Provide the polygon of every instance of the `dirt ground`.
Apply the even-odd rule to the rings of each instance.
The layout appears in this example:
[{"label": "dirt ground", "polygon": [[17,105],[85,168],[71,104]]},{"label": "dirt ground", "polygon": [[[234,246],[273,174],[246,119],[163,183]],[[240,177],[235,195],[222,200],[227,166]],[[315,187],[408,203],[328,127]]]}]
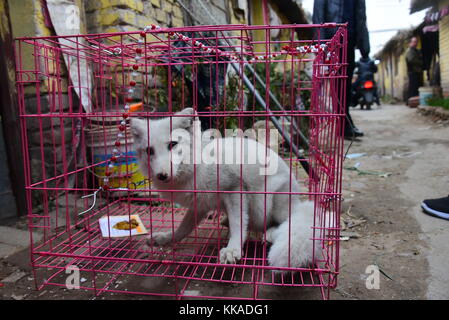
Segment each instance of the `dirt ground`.
[{"label": "dirt ground", "polygon": [[[343,235],[347,237],[341,246],[341,271],[337,288],[331,291],[331,299],[449,299],[449,275],[446,271],[449,254],[447,247],[449,241],[448,222],[424,215],[419,207],[422,199],[445,196],[449,193],[449,126],[437,123],[404,106],[385,105],[372,111],[353,110],[353,116],[358,126],[365,132],[366,136],[352,144],[348,154],[365,153],[362,157],[346,160],[344,167]],[[72,291],[62,288],[49,287],[39,291],[34,290],[34,280],[29,268],[27,250],[0,260],[0,280],[14,273],[19,279],[9,283],[3,283],[0,288],[0,299],[93,299],[92,293],[79,290]],[[273,299],[321,299],[318,289],[279,288],[271,292]],[[369,275],[365,270],[373,264],[380,269],[380,289],[367,290],[366,281]],[[239,291],[239,286],[226,286],[212,283],[195,285],[194,289],[202,292]],[[126,284],[128,288],[150,286],[171,287],[173,282],[163,279],[156,283],[137,282],[133,281]],[[94,299],[146,299],[122,294],[104,294]]]},{"label": "dirt ground", "polygon": [[[449,127],[444,124],[435,123],[432,119],[421,116],[413,109],[402,106],[384,106],[371,112],[357,110],[353,112],[357,124],[366,133],[365,137],[351,147],[349,153],[367,153],[364,157],[346,161],[345,168],[355,167],[359,162],[359,171],[344,170],[344,189],[343,218],[362,218],[367,221],[354,229],[362,237],[342,243],[341,272],[338,288],[333,291],[332,298],[373,299],[449,299],[449,277],[444,267],[449,259],[447,244],[449,239],[448,222],[425,215],[420,208],[421,200],[446,196],[449,192]],[[366,277],[365,268],[372,264],[378,265],[382,275],[379,290],[367,290],[365,284]],[[358,174],[366,170],[379,172],[380,176]]]}]

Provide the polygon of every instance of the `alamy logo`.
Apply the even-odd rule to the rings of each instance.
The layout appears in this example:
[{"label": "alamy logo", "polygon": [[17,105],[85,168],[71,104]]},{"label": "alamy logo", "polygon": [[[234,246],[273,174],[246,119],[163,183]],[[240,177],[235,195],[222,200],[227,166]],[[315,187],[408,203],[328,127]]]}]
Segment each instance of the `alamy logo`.
[{"label": "alamy logo", "polygon": [[78,267],[73,265],[70,265],[66,267],[65,273],[70,275],[66,278],[66,279],[65,283],[68,290],[80,289],[80,271]]},{"label": "alamy logo", "polygon": [[365,281],[366,288],[369,290],[380,290],[380,271],[378,266],[376,265],[371,265],[366,268],[365,272],[368,276]]},{"label": "alamy logo", "polygon": [[[171,160],[173,164],[178,165],[182,163],[187,164],[220,164],[229,164],[233,165],[248,164],[258,164],[261,166],[260,175],[273,175],[277,173],[278,165],[278,158],[276,152],[278,151],[280,138],[279,132],[275,129],[268,130],[264,129],[255,130],[249,129],[245,131],[229,129],[225,130],[225,138],[233,137],[237,138],[232,141],[223,141],[221,131],[214,129],[210,129],[202,133],[199,125],[194,125],[194,130],[193,134],[184,129],[176,129],[172,131],[172,140],[183,142],[178,144],[177,151],[172,153]],[[244,142],[248,139],[252,139],[260,143],[255,148]]]}]

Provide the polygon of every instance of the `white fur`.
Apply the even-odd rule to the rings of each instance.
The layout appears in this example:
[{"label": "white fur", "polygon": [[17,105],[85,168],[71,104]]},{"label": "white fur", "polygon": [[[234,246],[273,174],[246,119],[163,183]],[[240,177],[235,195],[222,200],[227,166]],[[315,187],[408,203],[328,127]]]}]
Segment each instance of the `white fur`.
[{"label": "white fur", "polygon": [[[286,163],[274,152],[252,139],[234,138],[221,138],[213,141],[219,148],[214,155],[221,159],[231,152],[244,149],[243,164],[189,164],[184,158],[178,165],[171,162],[172,157],[180,151],[191,148],[186,139],[177,137],[170,133],[175,129],[187,129],[191,138],[193,136],[195,115],[193,109],[188,108],[179,113],[175,117],[152,120],[132,119],[132,130],[134,137],[134,143],[141,169],[146,176],[151,177],[157,190],[210,190],[233,191],[238,193],[197,193],[196,197],[192,192],[161,192],[162,196],[189,209],[180,225],[174,233],[154,233],[147,239],[161,245],[180,241],[191,233],[198,224],[206,217],[208,212],[217,208],[217,201],[227,214],[230,234],[228,245],[220,251],[220,262],[234,264],[241,259],[243,246],[246,240],[249,227],[254,231],[267,231],[267,239],[273,243],[268,256],[270,265],[280,267],[300,267],[305,266],[312,261],[313,244],[312,237],[313,215],[313,203],[300,201],[299,196],[284,194],[240,194],[240,190],[254,192],[299,192],[299,186]],[[265,150],[272,160],[277,161],[276,175],[263,175],[264,167],[260,164],[253,164],[248,161],[250,155]],[[172,141],[178,141],[177,145],[170,151],[167,145]],[[165,182],[158,179],[159,174],[169,175]],[[148,157],[148,148],[152,148],[154,154]],[[202,141],[202,149],[211,141]]]},{"label": "white fur", "polygon": [[283,223],[277,228],[273,228],[269,230],[270,234],[270,239],[273,244],[269,252],[268,257],[269,264],[274,266],[291,267],[296,267],[307,266],[311,261],[313,250],[313,241],[311,240],[313,236],[313,229],[310,227],[313,225],[314,207],[314,203],[310,201],[308,202],[296,202],[298,213],[292,214],[291,218]]}]

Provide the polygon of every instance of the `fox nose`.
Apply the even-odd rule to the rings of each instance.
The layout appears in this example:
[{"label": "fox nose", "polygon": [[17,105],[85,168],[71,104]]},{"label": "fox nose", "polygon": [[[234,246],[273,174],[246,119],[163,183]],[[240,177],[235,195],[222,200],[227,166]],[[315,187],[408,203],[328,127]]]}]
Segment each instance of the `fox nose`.
[{"label": "fox nose", "polygon": [[157,178],[161,181],[166,181],[168,179],[168,175],[164,173],[161,173],[157,175]]}]

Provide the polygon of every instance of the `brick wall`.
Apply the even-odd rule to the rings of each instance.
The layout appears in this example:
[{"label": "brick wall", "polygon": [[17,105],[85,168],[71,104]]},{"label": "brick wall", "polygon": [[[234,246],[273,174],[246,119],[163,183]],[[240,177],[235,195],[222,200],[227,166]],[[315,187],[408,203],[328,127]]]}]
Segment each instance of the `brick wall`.
[{"label": "brick wall", "polygon": [[102,0],[98,1],[84,0],[85,9],[86,11],[87,29],[89,33],[103,33],[124,32],[140,30],[153,23],[164,27],[179,27],[184,25],[184,16],[180,5],[174,0]]},{"label": "brick wall", "polygon": [[191,24],[226,24],[230,23],[230,18],[229,5],[228,1],[224,0],[216,0],[211,2],[203,1],[185,1],[186,4],[188,4],[188,8],[191,13],[195,13],[194,19],[190,16]]}]

